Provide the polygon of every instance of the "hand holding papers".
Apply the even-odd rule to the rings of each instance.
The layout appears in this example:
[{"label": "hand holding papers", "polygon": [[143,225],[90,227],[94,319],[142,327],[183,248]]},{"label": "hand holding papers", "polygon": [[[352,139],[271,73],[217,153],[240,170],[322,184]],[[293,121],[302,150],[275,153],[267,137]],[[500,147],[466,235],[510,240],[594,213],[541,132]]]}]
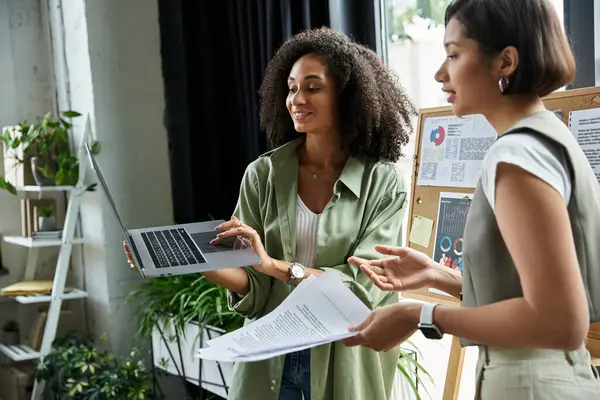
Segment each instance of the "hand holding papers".
[{"label": "hand holding papers", "polygon": [[267,315],[233,332],[207,342],[208,347],[199,349],[197,356],[203,359],[228,362],[237,361],[257,361],[343,339],[357,334],[348,331],[348,327],[362,323],[370,314],[370,311],[343,283],[336,273],[328,271],[319,277],[312,276],[300,284],[277,308]]}]

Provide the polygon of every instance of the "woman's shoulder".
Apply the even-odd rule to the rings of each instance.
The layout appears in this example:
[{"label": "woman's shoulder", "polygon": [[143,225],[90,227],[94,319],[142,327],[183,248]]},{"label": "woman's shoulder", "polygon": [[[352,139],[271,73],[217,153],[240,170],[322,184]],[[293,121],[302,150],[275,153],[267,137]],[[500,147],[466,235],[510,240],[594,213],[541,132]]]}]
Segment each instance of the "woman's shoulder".
[{"label": "woman's shoulder", "polygon": [[409,173],[401,164],[389,160],[381,159],[375,159],[371,158],[364,160],[365,166],[365,171],[364,178],[369,180],[374,184],[382,187],[389,191],[393,191],[399,193],[406,193],[408,190],[408,186],[407,177]]},{"label": "woman's shoulder", "polygon": [[273,168],[275,164],[277,164],[291,160],[295,156],[297,148],[302,142],[303,138],[297,138],[280,146],[265,152],[257,157],[257,158],[248,165],[248,168],[257,171],[265,172]]}]

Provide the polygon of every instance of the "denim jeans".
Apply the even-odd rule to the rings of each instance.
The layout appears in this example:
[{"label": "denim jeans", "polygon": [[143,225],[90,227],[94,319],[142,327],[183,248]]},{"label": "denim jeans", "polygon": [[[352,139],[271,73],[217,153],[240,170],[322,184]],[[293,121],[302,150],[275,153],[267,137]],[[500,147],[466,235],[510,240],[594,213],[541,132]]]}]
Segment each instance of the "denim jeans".
[{"label": "denim jeans", "polygon": [[298,352],[290,353],[285,356],[285,360],[279,396],[279,400],[310,400],[310,392],[311,388],[310,383],[310,349],[306,349]]}]

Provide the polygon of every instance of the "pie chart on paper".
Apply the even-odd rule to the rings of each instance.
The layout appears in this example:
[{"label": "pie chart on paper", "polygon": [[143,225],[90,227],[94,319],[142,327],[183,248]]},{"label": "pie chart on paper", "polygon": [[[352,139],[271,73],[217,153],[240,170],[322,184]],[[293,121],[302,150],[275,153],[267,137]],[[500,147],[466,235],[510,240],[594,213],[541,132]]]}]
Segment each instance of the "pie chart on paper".
[{"label": "pie chart on paper", "polygon": [[432,130],[430,134],[430,141],[436,146],[440,146],[443,142],[445,138],[445,131],[443,127],[442,126],[438,126],[437,128]]}]

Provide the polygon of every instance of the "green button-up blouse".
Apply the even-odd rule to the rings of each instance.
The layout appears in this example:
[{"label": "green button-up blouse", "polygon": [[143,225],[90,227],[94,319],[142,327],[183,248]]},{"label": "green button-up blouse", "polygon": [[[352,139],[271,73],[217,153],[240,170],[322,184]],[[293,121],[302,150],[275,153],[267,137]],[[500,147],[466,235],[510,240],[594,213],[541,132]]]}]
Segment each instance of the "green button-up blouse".
[{"label": "green button-up blouse", "polygon": [[[347,263],[348,256],[354,255],[369,259],[381,257],[374,249],[375,244],[399,245],[401,241],[401,229],[406,203],[406,186],[395,163],[350,157],[334,187],[333,195],[319,220],[316,265],[308,267],[336,271],[353,292],[371,309],[399,301],[397,293],[380,291],[358,267]],[[261,156],[247,167],[243,178],[237,206],[234,214],[245,223],[257,230],[269,255],[276,259],[294,261],[296,249],[296,225],[298,174],[297,148],[304,139],[297,139]],[[378,400],[390,398],[400,350],[379,353],[362,347],[347,347],[340,343],[333,343],[311,348],[311,399],[316,400]],[[284,362],[284,355],[259,362],[235,363],[229,400],[277,400]],[[244,297],[229,291],[228,296],[230,308],[245,316],[247,324],[267,314],[279,306],[291,290],[285,282],[257,272],[253,267],[246,267],[250,282],[250,291]]]}]

